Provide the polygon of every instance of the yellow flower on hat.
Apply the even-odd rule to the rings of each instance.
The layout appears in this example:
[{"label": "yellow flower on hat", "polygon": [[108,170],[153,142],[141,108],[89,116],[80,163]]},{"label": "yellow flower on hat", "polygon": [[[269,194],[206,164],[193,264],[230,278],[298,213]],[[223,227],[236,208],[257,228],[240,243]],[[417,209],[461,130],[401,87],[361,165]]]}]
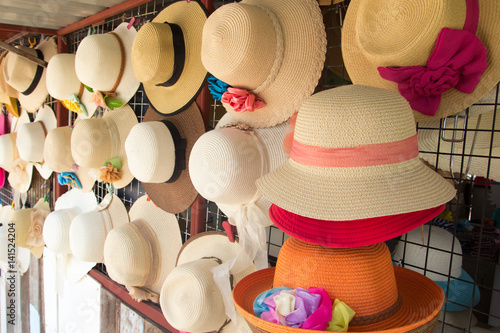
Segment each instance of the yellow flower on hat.
[{"label": "yellow flower on hat", "polygon": [[80,101],[77,95],[75,94],[70,94],[66,100],[62,100],[61,102],[67,109],[76,113],[82,113],[88,116],[88,113],[85,107]]}]

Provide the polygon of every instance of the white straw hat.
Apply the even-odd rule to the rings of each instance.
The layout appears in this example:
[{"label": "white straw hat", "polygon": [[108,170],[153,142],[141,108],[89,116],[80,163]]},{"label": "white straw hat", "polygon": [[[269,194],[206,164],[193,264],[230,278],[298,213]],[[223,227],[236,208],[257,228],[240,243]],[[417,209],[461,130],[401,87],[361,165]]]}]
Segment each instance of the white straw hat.
[{"label": "white straw hat", "polygon": [[207,17],[206,8],[198,1],[188,2],[181,0],[172,3],[164,9],[150,22],[143,25],[135,37],[132,49],[132,64],[135,75],[143,84],[145,92],[152,107],[158,112],[164,114],[172,114],[183,110],[192,103],[203,86],[207,73],[201,61],[201,45],[202,29]]},{"label": "white straw hat", "polygon": [[28,270],[30,262],[31,253],[28,249],[17,246],[15,248],[15,256],[13,261],[12,258],[12,247],[10,241],[15,234],[9,231],[9,221],[11,216],[14,211],[10,206],[4,206],[0,208],[0,225],[0,267],[4,272],[13,271],[17,271],[23,274]]},{"label": "white straw hat", "polygon": [[[48,95],[46,84],[46,69],[43,67],[13,52],[9,52],[6,57],[4,62],[3,71],[4,76],[7,83],[19,92],[19,101],[22,107],[29,112],[34,112],[38,110]],[[54,38],[48,38],[40,43],[36,48],[29,48],[21,45],[19,49],[47,62],[49,62],[52,57],[57,54],[57,47]]]},{"label": "white straw hat", "polygon": [[0,103],[4,104],[8,112],[15,117],[19,117],[19,111],[17,99],[18,99],[18,91],[16,90],[6,82],[3,72],[4,63],[5,57],[8,53],[8,50],[0,55]]},{"label": "white straw hat", "polygon": [[239,3],[230,3],[222,6],[209,16],[203,29],[201,57],[204,66],[213,76],[234,88],[247,90],[242,96],[235,96],[241,103],[235,103],[240,106],[253,103],[251,95],[246,95],[249,91],[257,98],[261,99],[265,105],[252,111],[235,110],[228,101],[223,103],[226,109],[238,121],[256,128],[273,126],[287,120],[313,92],[317,84],[324,66],[326,49],[326,35],[320,8],[316,0],[244,0]]},{"label": "white straw hat", "polygon": [[44,179],[48,179],[51,175],[53,171],[44,162],[44,144],[47,133],[57,127],[57,120],[54,111],[48,106],[44,104],[38,111],[34,122],[20,126],[17,136],[16,143],[20,157],[24,160],[34,164],[39,173]]},{"label": "white straw hat", "polygon": [[128,223],[129,219],[126,208],[120,198],[115,195],[107,195],[102,201],[97,209],[78,215],[72,221],[69,232],[69,240],[71,251],[75,257],[83,261],[94,262],[103,262],[103,254],[106,237],[112,229],[122,225]]},{"label": "white straw hat", "polygon": [[95,91],[117,93],[116,99],[125,104],[133,97],[139,87],[140,83],[135,77],[132,67],[131,58],[131,53],[133,41],[137,33],[134,27],[127,28],[128,24],[124,21],[112,32],[104,34],[96,34],[85,37],[79,45],[76,53],[75,66],[75,71],[78,78],[83,84],[91,88]]},{"label": "white straw hat", "polygon": [[[77,112],[80,118],[85,119],[90,117],[94,114],[97,107],[95,104],[91,103],[91,94],[78,79],[75,70],[75,54],[57,54],[51,59],[47,67],[47,74],[46,83],[49,94],[54,98],[63,102],[63,105],[71,111]],[[84,112],[78,104],[82,104],[85,110]],[[83,112],[79,114],[78,109]]]},{"label": "white straw hat", "polygon": [[176,257],[182,245],[181,234],[177,218],[174,214],[168,213],[159,208],[145,196],[141,196],[134,204],[129,213],[131,222],[113,229],[107,236],[104,248],[104,259],[109,276],[117,282],[126,286],[133,298],[139,301],[149,299],[157,303],[160,292],[164,281],[175,266]]}]

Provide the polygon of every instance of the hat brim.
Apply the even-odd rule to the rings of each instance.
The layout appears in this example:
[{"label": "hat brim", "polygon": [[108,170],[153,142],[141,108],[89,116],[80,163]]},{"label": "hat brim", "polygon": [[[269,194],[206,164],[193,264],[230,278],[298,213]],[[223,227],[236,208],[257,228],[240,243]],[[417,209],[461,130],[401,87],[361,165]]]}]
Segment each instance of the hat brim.
[{"label": "hat brim", "polygon": [[462,311],[474,306],[480,301],[480,292],[478,287],[468,273],[462,268],[461,276],[457,279],[450,279],[449,284],[448,281],[435,281],[443,290],[446,296],[447,292],[447,302],[443,306],[443,311],[446,306],[446,311]]},{"label": "hat brim", "polygon": [[[357,326],[349,325],[349,331],[368,332],[378,332],[382,331],[387,333],[406,332],[433,332],[438,320],[440,311],[444,298],[442,290],[431,280],[420,274],[401,267],[394,267],[394,271],[401,302],[401,306],[395,314],[377,323]],[[273,283],[275,268],[268,268],[253,273],[242,279],[233,290],[233,299],[237,308],[255,332],[271,332],[275,333],[282,332],[319,332],[314,330],[308,330],[278,325],[261,319],[254,315],[253,308],[254,301],[259,294],[274,287]]]},{"label": "hat brim", "polygon": [[282,123],[292,116],[299,108],[304,100],[308,98],[314,91],[324,67],[326,48],[326,34],[322,16],[317,0],[296,0],[280,1],[258,0],[243,0],[241,4],[253,5],[266,8],[275,14],[283,33],[283,42],[284,48],[282,64],[277,75],[267,89],[256,95],[266,103],[265,106],[252,112],[245,112],[241,113],[235,112],[229,104],[223,103],[227,111],[238,121],[256,128],[269,127]]},{"label": "hat brim", "polygon": [[[484,72],[479,83],[471,94],[463,93],[453,88],[442,94],[438,110],[434,116],[428,116],[413,110],[416,122],[438,119],[457,113],[470,106],[488,93],[500,80],[500,65],[497,60],[500,59],[500,26],[497,21],[500,16],[500,7],[498,3],[486,0],[479,0],[479,22],[476,35],[487,48],[487,68]],[[352,82],[356,84],[371,86],[398,92],[398,85],[391,81],[383,79],[378,72],[377,67],[366,58],[357,44],[359,39],[357,35],[357,23],[360,4],[362,0],[350,2],[345,19],[342,32],[342,50],[344,62]]]},{"label": "hat brim", "polygon": [[163,87],[147,83],[143,83],[144,89],[150,103],[154,110],[162,114],[175,114],[183,110],[193,103],[203,86],[207,75],[207,71],[201,61],[201,40],[203,27],[208,15],[204,6],[198,1],[187,2],[182,0],[175,2],[164,9],[151,21],[161,23],[167,22],[179,25],[183,33],[185,45],[185,61],[182,73],[178,80],[174,85],[167,87]]},{"label": "hat brim", "polygon": [[73,210],[79,214],[91,211],[97,208],[97,199],[94,193],[85,193],[78,189],[71,189],[62,195],[56,200],[55,205],[55,210],[69,209]]},{"label": "hat brim", "polygon": [[181,137],[186,139],[186,149],[185,153],[186,163],[186,167],[181,173],[179,177],[176,181],[169,183],[142,183],[144,189],[154,203],[162,209],[170,213],[176,214],[185,211],[194,201],[198,193],[191,181],[189,174],[189,158],[192,149],[196,141],[205,131],[205,127],[202,116],[196,103],[193,103],[182,112],[175,115],[168,116],[158,114],[153,108],[149,108],[144,117],[143,122],[168,120],[175,125],[179,132]]}]

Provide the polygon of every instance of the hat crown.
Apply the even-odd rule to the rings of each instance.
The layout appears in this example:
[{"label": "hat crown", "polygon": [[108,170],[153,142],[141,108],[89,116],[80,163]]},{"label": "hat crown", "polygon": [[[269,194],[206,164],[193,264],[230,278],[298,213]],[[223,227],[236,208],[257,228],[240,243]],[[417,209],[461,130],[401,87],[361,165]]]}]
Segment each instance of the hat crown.
[{"label": "hat crown", "polygon": [[24,124],[19,128],[16,143],[20,156],[24,161],[43,162],[44,160],[44,146],[46,134],[44,126],[41,122],[37,121],[36,122]]},{"label": "hat crown", "polygon": [[91,168],[96,168],[100,167],[110,158],[115,157],[118,151],[113,149],[113,143],[120,138],[117,128],[113,121],[105,118],[97,119],[83,119],[78,122],[74,128],[71,137],[71,148],[73,159],[78,165]]},{"label": "hat crown", "polygon": [[66,100],[70,94],[78,94],[80,90],[81,84],[75,72],[75,54],[58,54],[52,57],[47,67],[46,80],[47,90],[52,97],[59,100]]},{"label": "hat crown", "polygon": [[10,134],[0,135],[0,165],[6,167],[7,167],[19,157],[17,148],[16,143],[17,133],[8,133]]},{"label": "hat crown", "polygon": [[[3,74],[7,83],[8,84],[18,91],[21,92],[25,91],[31,84],[34,78],[37,69],[37,65],[33,62],[13,52],[9,52],[6,56],[4,63],[3,70]],[[18,46],[18,50],[19,49],[33,56],[37,57],[37,53],[35,49],[24,46]]]},{"label": "hat crown", "polygon": [[[203,28],[201,56],[203,64],[207,70],[220,80],[225,82],[232,86],[249,90],[253,90],[260,86],[268,77],[275,62],[277,43],[276,31],[270,15],[274,15],[269,10],[265,10],[259,6],[240,3],[231,3],[223,6],[209,16]],[[275,24],[279,24],[275,18]]]},{"label": "hat crown", "polygon": [[45,139],[44,150],[43,149],[45,164],[46,162],[47,167],[56,172],[67,172],[71,170],[73,166],[73,159],[71,151],[71,140],[72,128],[68,126],[52,129],[47,135]]},{"label": "hat crown", "polygon": [[71,251],[75,257],[81,260],[91,262],[102,262],[103,256],[104,245],[107,234],[107,229],[103,220],[106,213],[105,211],[99,211],[95,211],[87,212],[76,216],[71,224],[69,234]]},{"label": "hat crown", "polygon": [[52,212],[48,215],[44,223],[43,236],[46,246],[51,250],[57,254],[71,253],[71,250],[69,240],[69,233],[71,224],[73,220],[77,215],[76,211],[69,209],[63,209]]}]

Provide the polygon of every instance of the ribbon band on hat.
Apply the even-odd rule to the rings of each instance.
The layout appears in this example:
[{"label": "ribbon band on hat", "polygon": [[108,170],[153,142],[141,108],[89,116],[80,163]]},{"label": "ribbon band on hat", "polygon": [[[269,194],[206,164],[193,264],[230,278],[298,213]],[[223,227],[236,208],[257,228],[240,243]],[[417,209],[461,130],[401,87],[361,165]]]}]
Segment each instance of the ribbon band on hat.
[{"label": "ribbon band on hat", "polygon": [[[44,67],[38,65],[36,70],[35,75],[30,85],[25,91],[21,92],[24,95],[30,95],[35,89],[40,81],[41,78],[44,70]],[[38,58],[44,61],[44,57],[42,51],[38,49],[35,49]]]},{"label": "ribbon band on hat", "polygon": [[174,143],[175,151],[175,163],[174,170],[171,177],[164,183],[172,183],[176,181],[181,175],[182,171],[186,169],[186,151],[187,143],[186,139],[182,138],[179,131],[175,125],[171,122],[167,120],[161,120],[161,122],[167,127],[172,137]]},{"label": "ribbon band on hat", "polygon": [[185,45],[184,36],[181,28],[177,24],[165,22],[164,23],[169,25],[171,29],[173,41],[174,56],[174,60],[172,76],[164,83],[157,84],[156,86],[169,87],[175,84],[179,79],[183,71],[185,62]]},{"label": "ribbon band on hat", "polygon": [[113,32],[108,33],[112,35],[115,37],[119,44],[121,57],[121,63],[119,73],[114,85],[111,90],[110,92],[114,92],[117,88],[121,81],[124,72],[125,66],[125,51],[123,43],[120,37],[114,32]]}]

